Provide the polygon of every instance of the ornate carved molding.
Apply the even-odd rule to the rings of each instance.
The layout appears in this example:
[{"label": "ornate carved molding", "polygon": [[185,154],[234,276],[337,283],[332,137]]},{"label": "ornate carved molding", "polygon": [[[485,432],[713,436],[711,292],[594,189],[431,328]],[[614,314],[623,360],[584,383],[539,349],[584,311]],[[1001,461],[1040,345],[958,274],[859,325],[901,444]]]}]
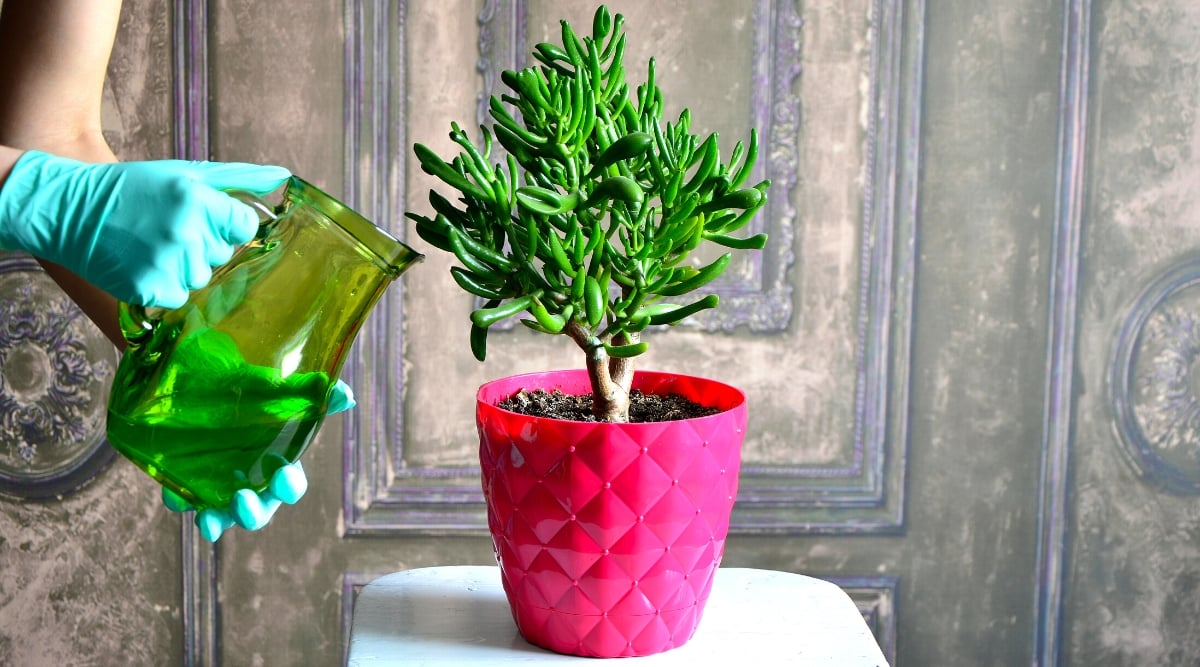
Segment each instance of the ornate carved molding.
[{"label": "ornate carved molding", "polygon": [[[744,466],[741,487],[733,521],[733,531],[844,534],[902,532],[908,437],[908,381],[916,236],[917,182],[923,61],[924,1],[874,0],[871,5],[869,93],[870,113],[867,126],[864,198],[859,236],[862,240],[858,294],[858,322],[853,447],[850,461],[828,466]],[[791,3],[784,3],[771,13],[794,11]]]},{"label": "ornate carved molding", "polygon": [[[405,239],[404,193],[406,144],[405,105],[406,75],[402,60],[407,40],[406,31],[407,3],[403,0],[355,0],[346,4],[345,88],[344,105],[345,134],[346,202],[371,219],[393,225],[389,230],[396,238]],[[403,461],[404,393],[404,281],[403,276],[385,295],[362,330],[344,370],[348,382],[358,389],[359,405],[345,422],[343,457],[347,477],[343,499],[343,515],[347,534],[387,532],[405,523],[423,520],[396,507],[394,500],[397,489],[392,471],[393,463]]]},{"label": "ornate carved molding", "polygon": [[25,255],[0,251],[0,494],[27,499],[47,499],[67,495],[88,482],[114,459],[114,452],[105,439],[105,408],[118,357],[111,343],[41,269],[35,260]]},{"label": "ornate carved molding", "polygon": [[1181,495],[1200,495],[1200,388],[1197,376],[1200,371],[1200,281],[1200,258],[1192,257],[1170,268],[1150,283],[1135,300],[1118,333],[1110,375],[1110,395],[1121,451],[1143,479],[1165,491]]}]

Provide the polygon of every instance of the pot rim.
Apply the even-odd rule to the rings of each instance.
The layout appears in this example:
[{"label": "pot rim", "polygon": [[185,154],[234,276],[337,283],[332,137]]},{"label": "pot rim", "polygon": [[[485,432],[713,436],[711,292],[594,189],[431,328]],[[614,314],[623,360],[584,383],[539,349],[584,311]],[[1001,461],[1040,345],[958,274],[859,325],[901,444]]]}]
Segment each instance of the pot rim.
[{"label": "pot rim", "polygon": [[[524,379],[529,381],[529,386],[535,389],[542,388],[547,384],[554,384],[553,377],[569,377],[577,384],[582,381],[585,391],[591,391],[586,369],[570,368],[520,373],[492,379],[479,386],[475,396],[477,411],[486,409],[530,419],[583,424],[603,424],[607,422],[591,422],[525,415],[498,407],[496,403],[500,399],[494,395],[497,385],[511,385],[514,392]],[[729,412],[746,409],[747,400],[744,392],[737,387],[715,379],[675,372],[637,369],[631,386],[636,389],[639,385],[658,380],[676,380],[688,384],[703,384],[719,390],[725,397],[722,406],[717,406],[720,411],[711,415],[680,420],[694,422],[710,419],[718,419]],[[630,422],[611,425],[625,427],[653,427],[664,422]]]}]

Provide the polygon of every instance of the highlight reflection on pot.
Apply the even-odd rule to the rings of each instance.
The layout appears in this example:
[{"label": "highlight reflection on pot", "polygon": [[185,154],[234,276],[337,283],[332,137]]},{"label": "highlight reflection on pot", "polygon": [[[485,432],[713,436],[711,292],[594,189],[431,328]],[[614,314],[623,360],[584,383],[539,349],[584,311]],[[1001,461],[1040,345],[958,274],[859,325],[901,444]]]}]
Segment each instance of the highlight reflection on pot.
[{"label": "highlight reflection on pot", "polygon": [[121,324],[128,346],[113,382],[108,415],[108,439],[116,449],[166,487],[200,509],[226,507],[239,489],[264,490],[276,469],[300,458],[324,419],[333,386],[361,324],[392,281],[422,256],[312,185],[294,176],[288,183],[279,207],[241,193],[236,194],[267,217],[254,240],[240,248],[229,262],[216,270],[208,286],[192,292],[184,307],[167,311],[120,305]]}]

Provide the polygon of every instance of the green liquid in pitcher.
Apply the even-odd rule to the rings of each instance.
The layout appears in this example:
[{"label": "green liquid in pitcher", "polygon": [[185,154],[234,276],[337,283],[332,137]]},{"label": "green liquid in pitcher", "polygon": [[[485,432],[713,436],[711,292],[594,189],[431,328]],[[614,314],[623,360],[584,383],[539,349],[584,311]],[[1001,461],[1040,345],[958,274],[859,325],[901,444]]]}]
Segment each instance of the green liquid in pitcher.
[{"label": "green liquid in pitcher", "polygon": [[[108,439],[114,447],[154,478],[200,508],[227,508],[237,490],[246,488],[261,492],[276,469],[298,458],[323,420],[331,379],[323,372],[292,373],[284,378],[278,369],[248,364],[229,336],[213,329],[199,329],[178,342],[166,361],[153,366],[121,366],[115,379],[108,414]],[[171,341],[180,331],[164,322],[153,335],[157,341]]]}]

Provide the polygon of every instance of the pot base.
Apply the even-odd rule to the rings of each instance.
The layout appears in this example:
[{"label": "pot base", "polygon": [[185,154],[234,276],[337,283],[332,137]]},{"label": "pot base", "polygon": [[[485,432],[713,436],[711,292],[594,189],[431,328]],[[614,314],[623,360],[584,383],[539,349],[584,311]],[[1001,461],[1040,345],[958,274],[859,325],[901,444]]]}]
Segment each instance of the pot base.
[{"label": "pot base", "polygon": [[490,529],[510,606],[522,635],[532,643],[557,652],[595,657],[650,655],[684,644],[694,633],[721,559],[736,491],[746,416],[745,396],[736,389],[711,380],[661,373],[637,373],[633,387],[648,393],[676,393],[723,411],[706,417],[668,422],[621,424],[564,421],[526,416],[500,409],[494,404],[521,389],[558,389],[567,394],[590,389],[584,370],[511,377],[484,385],[478,394],[477,417],[481,439],[480,456]]},{"label": "pot base", "polygon": [[666,651],[683,645],[694,635],[702,614],[702,607],[698,604],[690,608],[638,616],[606,615],[570,615],[554,610],[526,606],[514,607],[514,617],[523,637],[531,643],[552,651],[569,655],[604,658],[645,656]]}]

